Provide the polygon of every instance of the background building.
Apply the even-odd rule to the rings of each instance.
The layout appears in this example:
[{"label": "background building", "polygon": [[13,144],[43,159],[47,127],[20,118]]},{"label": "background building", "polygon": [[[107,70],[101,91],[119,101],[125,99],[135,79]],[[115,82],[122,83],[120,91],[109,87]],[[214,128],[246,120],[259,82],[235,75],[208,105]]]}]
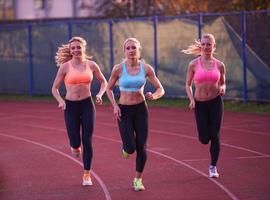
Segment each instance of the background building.
[{"label": "background building", "polygon": [[69,18],[80,17],[97,16],[95,5],[96,0],[0,0],[0,20],[20,20],[33,19],[56,18]]}]

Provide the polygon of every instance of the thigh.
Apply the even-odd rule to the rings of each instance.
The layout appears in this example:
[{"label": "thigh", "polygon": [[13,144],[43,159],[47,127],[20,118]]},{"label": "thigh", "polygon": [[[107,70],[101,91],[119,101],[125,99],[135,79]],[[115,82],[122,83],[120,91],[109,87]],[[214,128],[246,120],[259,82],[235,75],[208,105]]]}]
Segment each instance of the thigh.
[{"label": "thigh", "polygon": [[196,102],[194,113],[195,113],[195,116],[197,128],[199,138],[202,143],[208,143],[210,138],[210,129],[209,114],[209,110],[207,104],[204,102]]},{"label": "thigh", "polygon": [[133,117],[132,112],[128,109],[126,108],[129,106],[125,106],[119,105],[119,106],[121,110],[121,118],[122,119],[118,120],[118,125],[120,133],[121,138],[123,142],[123,145],[131,150],[135,148],[135,143],[134,130]]},{"label": "thigh", "polygon": [[95,115],[95,107],[93,102],[92,99],[89,98],[86,102],[83,103],[81,108],[82,116],[81,114],[82,130],[82,137],[86,137],[88,138],[92,136],[94,127]]},{"label": "thigh", "polygon": [[67,131],[69,138],[71,146],[75,148],[79,146],[80,146],[80,125],[81,121],[80,120],[80,116],[78,111],[76,108],[76,103],[74,102],[66,102],[66,108],[64,112],[65,123],[66,125]]},{"label": "thigh", "polygon": [[148,122],[148,110],[146,105],[144,104],[145,105],[140,105],[140,106],[137,110],[135,119],[134,120],[134,126],[136,137],[136,144],[139,149],[145,148],[148,136],[148,129],[149,131]]},{"label": "thigh", "polygon": [[211,127],[211,133],[212,137],[219,137],[219,134],[221,126],[223,115],[223,101],[221,97],[218,97],[212,102],[211,107],[210,113]]}]

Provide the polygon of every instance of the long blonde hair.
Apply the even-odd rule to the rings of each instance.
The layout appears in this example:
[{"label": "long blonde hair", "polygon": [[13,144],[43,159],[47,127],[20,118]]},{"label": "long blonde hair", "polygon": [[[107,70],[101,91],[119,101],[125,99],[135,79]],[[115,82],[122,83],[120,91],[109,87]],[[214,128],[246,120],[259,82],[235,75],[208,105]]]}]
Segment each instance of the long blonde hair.
[{"label": "long blonde hair", "polygon": [[56,51],[55,61],[58,67],[62,64],[72,59],[72,56],[70,52],[70,44],[75,41],[80,42],[82,44],[83,48],[83,56],[87,59],[92,59],[92,57],[85,54],[87,42],[81,37],[75,36],[77,37],[73,37],[69,40],[68,44],[63,44],[59,47],[58,48],[57,53]]},{"label": "long blonde hair", "polygon": [[[182,52],[186,54],[190,54],[198,56],[201,55],[201,40],[197,39],[199,40],[195,40],[195,43],[187,47],[189,48],[182,50]],[[202,37],[203,38],[208,38],[212,40],[215,45],[215,39],[213,35],[209,33],[205,33],[207,34],[203,34]],[[214,48],[213,52],[213,54],[215,50]]]}]

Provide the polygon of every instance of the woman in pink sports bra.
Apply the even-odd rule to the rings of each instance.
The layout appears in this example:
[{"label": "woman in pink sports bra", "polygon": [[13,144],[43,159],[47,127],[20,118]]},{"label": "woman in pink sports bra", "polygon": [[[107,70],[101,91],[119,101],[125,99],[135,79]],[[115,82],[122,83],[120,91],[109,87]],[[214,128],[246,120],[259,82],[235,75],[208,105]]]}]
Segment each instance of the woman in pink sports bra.
[{"label": "woman in pink sports bra", "polygon": [[[226,87],[225,80],[225,65],[213,56],[216,46],[215,39],[212,34],[204,34],[201,39],[187,49],[182,51],[187,54],[192,54],[198,56],[198,57],[191,61],[188,66],[186,80],[186,92],[190,101],[189,108],[194,109],[199,140],[203,144],[208,144],[210,141],[210,146],[211,162],[208,170],[210,178],[218,178],[219,176],[216,165],[219,157],[220,149],[220,130],[223,114],[223,101],[221,97],[225,94]],[[192,85],[194,81],[195,91],[193,95]]]},{"label": "woman in pink sports bra", "polygon": [[[68,44],[65,44],[59,47],[55,57],[57,65],[59,68],[52,87],[52,93],[58,103],[58,107],[64,110],[64,114],[65,122],[69,139],[69,143],[72,155],[79,158],[81,151],[83,152],[82,156],[84,168],[83,179],[82,185],[92,185],[92,181],[90,173],[93,152],[92,145],[92,137],[94,125],[95,111],[95,106],[92,99],[91,92],[91,84],[94,75],[99,81],[101,85],[100,89],[96,96],[96,104],[101,105],[102,103],[102,98],[107,86],[107,81],[100,70],[99,66],[88,57],[85,52],[87,43],[82,37],[72,37]],[[62,98],[58,90],[63,82],[65,83],[66,91],[65,99]],[[81,149],[81,143],[83,149]],[[80,129],[82,130],[80,134]]]}]

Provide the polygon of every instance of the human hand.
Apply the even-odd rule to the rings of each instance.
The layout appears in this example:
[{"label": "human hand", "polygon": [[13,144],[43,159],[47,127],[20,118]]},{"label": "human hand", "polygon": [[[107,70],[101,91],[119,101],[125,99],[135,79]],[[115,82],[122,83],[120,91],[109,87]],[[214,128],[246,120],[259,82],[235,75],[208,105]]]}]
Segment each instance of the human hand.
[{"label": "human hand", "polygon": [[154,96],[153,96],[152,92],[147,92],[145,95],[145,97],[149,100],[154,100]]},{"label": "human hand", "polygon": [[103,101],[102,102],[102,97],[100,95],[96,95],[96,104],[98,105],[102,105]]},{"label": "human hand", "polygon": [[64,101],[60,101],[62,102],[59,102],[58,107],[62,109],[63,110],[67,109],[66,108],[66,105]]},{"label": "human hand", "polygon": [[195,107],[195,101],[194,100],[190,100],[189,107],[192,111]]},{"label": "human hand", "polygon": [[119,121],[120,119],[121,121],[121,111],[118,105],[115,105],[113,108],[113,113]]},{"label": "human hand", "polygon": [[219,89],[219,95],[224,96],[225,94],[225,87],[222,87],[222,85]]}]

